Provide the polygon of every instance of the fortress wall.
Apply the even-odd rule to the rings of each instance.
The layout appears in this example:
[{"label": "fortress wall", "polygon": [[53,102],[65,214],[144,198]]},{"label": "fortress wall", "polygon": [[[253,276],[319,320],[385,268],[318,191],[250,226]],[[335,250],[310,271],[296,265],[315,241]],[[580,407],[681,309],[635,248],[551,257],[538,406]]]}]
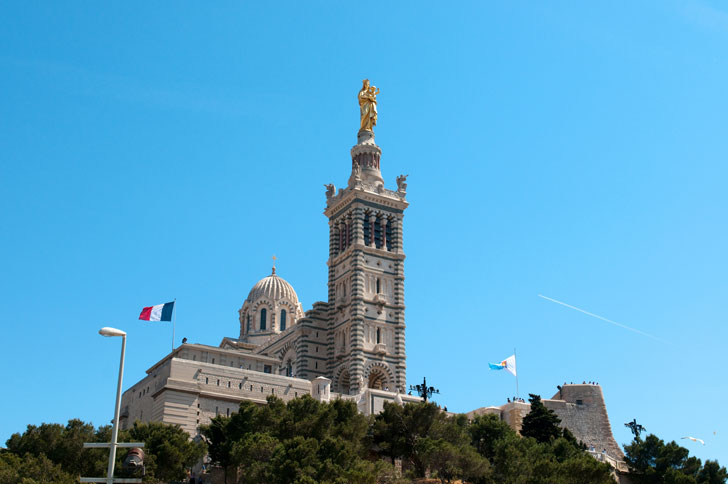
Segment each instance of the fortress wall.
[{"label": "fortress wall", "polygon": [[[598,456],[598,460],[615,461],[617,467],[622,464],[624,454],[613,436],[601,387],[597,385],[584,384],[578,385],[566,385],[550,399],[541,400],[545,406],[556,413],[561,420],[561,426],[569,429],[579,441],[594,449],[592,454]],[[520,433],[522,426],[523,418],[530,412],[530,403],[510,402],[498,407],[484,407],[471,411],[466,415],[471,419],[478,415],[489,414],[496,414],[513,429]],[[606,457],[601,453],[606,450]]]},{"label": "fortress wall", "polygon": [[530,411],[530,403],[512,402],[501,407],[501,419],[507,423],[511,428],[520,433],[523,419]]},{"label": "fortress wall", "polygon": [[613,436],[601,387],[597,385],[583,384],[571,385],[563,385],[560,392],[556,393],[551,400],[543,400],[544,405],[555,412],[561,420],[561,425],[569,429],[578,440],[582,441],[589,447],[594,447],[596,451],[600,452],[605,449],[608,455],[618,460],[622,460],[623,452]]}]

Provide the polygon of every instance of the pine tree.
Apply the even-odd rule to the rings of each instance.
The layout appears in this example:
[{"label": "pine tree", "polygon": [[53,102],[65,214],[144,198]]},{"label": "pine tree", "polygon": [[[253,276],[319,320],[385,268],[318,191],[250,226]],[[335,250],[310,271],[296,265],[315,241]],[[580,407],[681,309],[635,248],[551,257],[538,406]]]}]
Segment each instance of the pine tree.
[{"label": "pine tree", "polygon": [[562,436],[562,430],[559,425],[561,421],[557,415],[543,404],[539,395],[529,394],[529,400],[531,404],[531,410],[523,419],[521,433],[522,436],[535,438],[540,443],[547,442]]}]

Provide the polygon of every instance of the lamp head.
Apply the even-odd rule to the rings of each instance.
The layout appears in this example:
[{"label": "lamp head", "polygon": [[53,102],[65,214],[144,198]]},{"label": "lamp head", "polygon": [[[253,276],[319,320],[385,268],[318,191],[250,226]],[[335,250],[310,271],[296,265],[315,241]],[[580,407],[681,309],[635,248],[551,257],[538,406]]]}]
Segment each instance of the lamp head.
[{"label": "lamp head", "polygon": [[120,330],[115,328],[109,327],[104,327],[99,330],[99,334],[103,336],[108,337],[122,336],[122,337],[126,336],[126,332]]}]

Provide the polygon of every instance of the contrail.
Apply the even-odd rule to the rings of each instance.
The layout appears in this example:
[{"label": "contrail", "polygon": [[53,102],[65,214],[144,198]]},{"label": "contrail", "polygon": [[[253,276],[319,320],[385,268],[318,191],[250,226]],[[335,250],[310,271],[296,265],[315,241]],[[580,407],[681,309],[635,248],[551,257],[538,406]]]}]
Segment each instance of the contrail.
[{"label": "contrail", "polygon": [[614,325],[634,332],[648,337],[663,343],[673,344],[669,342],[657,337],[639,330],[614,321],[579,308],[546,296],[538,294],[538,296],[549,301],[553,302],[580,312],[593,317],[604,321]]}]

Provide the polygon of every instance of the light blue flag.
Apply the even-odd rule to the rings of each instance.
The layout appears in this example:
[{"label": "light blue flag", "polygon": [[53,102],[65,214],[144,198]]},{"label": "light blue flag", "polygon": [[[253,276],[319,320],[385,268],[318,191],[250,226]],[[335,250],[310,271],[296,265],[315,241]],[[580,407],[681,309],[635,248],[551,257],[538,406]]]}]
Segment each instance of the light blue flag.
[{"label": "light blue flag", "polygon": [[516,376],[516,365],[515,354],[497,364],[488,363],[490,370],[506,370],[513,375]]}]

